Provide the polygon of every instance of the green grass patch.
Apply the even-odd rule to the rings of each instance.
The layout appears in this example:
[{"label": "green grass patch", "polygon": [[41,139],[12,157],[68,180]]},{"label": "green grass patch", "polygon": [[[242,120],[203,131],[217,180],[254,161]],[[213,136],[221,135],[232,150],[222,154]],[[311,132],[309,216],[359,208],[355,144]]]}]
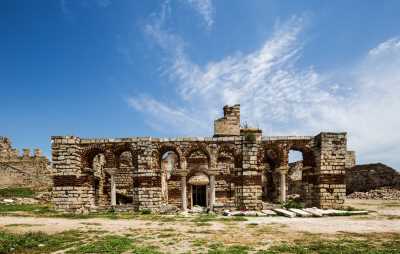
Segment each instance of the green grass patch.
[{"label": "green grass patch", "polygon": [[219,244],[210,244],[209,247],[208,254],[248,254],[251,249],[249,246],[239,245],[223,246],[225,245]]},{"label": "green grass patch", "polygon": [[96,253],[98,254],[102,253],[117,254],[128,252],[128,253],[143,254],[162,254],[159,252],[157,247],[149,246],[142,246],[136,245],[132,239],[125,236],[109,235],[103,237],[99,240],[82,245],[74,249],[71,249],[66,252],[68,254],[92,253]]},{"label": "green grass patch", "polygon": [[31,232],[23,234],[17,234],[1,231],[0,232],[0,254],[13,253],[47,253],[66,248],[70,247],[73,244],[80,240],[80,237],[73,231],[68,231],[60,234],[50,235],[44,233],[38,232]]},{"label": "green grass patch", "polygon": [[24,212],[31,212],[35,214],[44,214],[50,212],[51,212],[51,208],[49,206],[37,204],[0,204],[0,213],[15,212],[21,211]]},{"label": "green grass patch", "polygon": [[79,253],[105,253],[118,254],[126,251],[130,249],[133,245],[133,244],[132,240],[126,237],[122,236],[115,236],[109,235],[111,236],[106,236],[101,239],[97,241],[82,245],[75,249],[70,250],[65,253],[68,253],[72,254]]},{"label": "green grass patch", "polygon": [[316,240],[312,240],[309,242],[302,241],[298,241],[292,244],[286,243],[279,245],[274,246],[267,250],[259,251],[258,254],[276,254],[280,253],[295,254],[312,254],[316,253],[323,254],[391,254],[400,253],[400,239],[393,239],[385,241],[358,240],[356,239],[343,238],[343,239],[334,240],[320,239]]},{"label": "green grass patch", "polygon": [[7,188],[4,188],[0,189],[0,197],[32,197],[36,194],[35,193],[32,189],[28,188],[18,187],[11,187]]}]

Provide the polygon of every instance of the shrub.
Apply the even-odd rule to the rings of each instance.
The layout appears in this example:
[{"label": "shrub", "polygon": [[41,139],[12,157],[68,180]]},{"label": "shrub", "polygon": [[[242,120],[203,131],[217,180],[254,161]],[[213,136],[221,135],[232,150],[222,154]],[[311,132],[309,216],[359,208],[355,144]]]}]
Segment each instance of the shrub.
[{"label": "shrub", "polygon": [[0,197],[32,197],[36,194],[35,193],[32,189],[23,187],[8,187],[10,188],[6,188],[0,189]]}]

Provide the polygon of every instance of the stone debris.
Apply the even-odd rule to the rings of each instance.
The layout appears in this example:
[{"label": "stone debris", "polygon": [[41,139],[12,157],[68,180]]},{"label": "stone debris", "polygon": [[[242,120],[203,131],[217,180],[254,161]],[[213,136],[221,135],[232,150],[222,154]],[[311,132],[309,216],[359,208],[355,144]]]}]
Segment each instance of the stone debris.
[{"label": "stone debris", "polygon": [[286,217],[292,218],[296,217],[296,213],[289,211],[285,209],[273,209],[273,212],[274,210],[277,214],[282,215]]},{"label": "stone debris", "polygon": [[199,206],[193,206],[193,208],[187,211],[190,213],[203,213],[207,212],[207,208]]},{"label": "stone debris", "polygon": [[277,214],[277,213],[273,211],[268,209],[263,209],[265,210],[261,210],[261,212],[268,216],[276,216]]},{"label": "stone debris", "polygon": [[302,217],[312,217],[313,215],[307,212],[300,209],[292,208],[291,208],[288,210],[296,214],[297,216]]},{"label": "stone debris", "polygon": [[314,208],[308,208],[302,209],[305,211],[311,214],[315,217],[321,217],[323,216],[323,212],[322,212],[323,210],[313,207]]},{"label": "stone debris", "polygon": [[383,187],[377,189],[371,190],[367,192],[354,192],[346,197],[349,199],[366,199],[387,200],[400,200],[400,190],[398,189],[387,187]]},{"label": "stone debris", "polygon": [[173,205],[166,204],[162,204],[160,207],[159,212],[161,214],[177,214],[175,213],[179,212],[179,208]]},{"label": "stone debris", "polygon": [[12,199],[3,199],[3,203],[14,203],[14,200]]}]

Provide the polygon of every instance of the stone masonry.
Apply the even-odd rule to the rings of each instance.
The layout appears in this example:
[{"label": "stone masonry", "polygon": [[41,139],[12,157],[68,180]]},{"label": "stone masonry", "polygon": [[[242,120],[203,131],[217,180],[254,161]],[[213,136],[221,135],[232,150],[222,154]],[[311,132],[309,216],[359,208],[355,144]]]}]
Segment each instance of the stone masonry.
[{"label": "stone masonry", "polygon": [[[231,209],[257,210],[262,208],[264,202],[285,202],[289,193],[291,181],[288,180],[289,168],[288,155],[291,150],[302,152],[303,158],[300,179],[297,187],[301,200],[308,206],[317,206],[323,208],[339,208],[343,206],[346,191],[345,178],[345,168],[349,160],[349,154],[346,147],[346,133],[321,133],[316,136],[286,136],[280,137],[262,136],[262,131],[258,129],[240,127],[240,105],[224,106],[224,116],[214,122],[214,136],[201,138],[160,138],[144,137],[96,139],[87,139],[74,136],[52,136],[52,151],[54,172],[53,181],[53,202],[58,210],[69,211],[87,211],[129,205],[132,210],[149,209],[156,211],[165,205],[175,206],[183,210],[189,209],[195,206],[203,206],[213,210]],[[97,163],[100,155],[103,163]]]},{"label": "stone masonry", "polygon": [[50,162],[42,153],[40,149],[35,149],[32,156],[30,149],[23,149],[23,153],[21,155],[18,150],[12,147],[10,139],[5,137],[0,137],[0,186],[5,187],[30,187],[39,190],[45,190],[50,187],[52,183]]}]

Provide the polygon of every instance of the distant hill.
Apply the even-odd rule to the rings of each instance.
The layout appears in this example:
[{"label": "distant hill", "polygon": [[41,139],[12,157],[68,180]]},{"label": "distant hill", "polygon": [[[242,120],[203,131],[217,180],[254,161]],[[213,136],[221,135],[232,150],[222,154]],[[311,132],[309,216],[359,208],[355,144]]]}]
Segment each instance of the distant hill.
[{"label": "distant hill", "polygon": [[371,164],[358,165],[346,170],[346,184],[347,194],[355,192],[364,192],[382,187],[387,186],[400,189],[400,174],[396,170],[381,163],[377,163]]}]

